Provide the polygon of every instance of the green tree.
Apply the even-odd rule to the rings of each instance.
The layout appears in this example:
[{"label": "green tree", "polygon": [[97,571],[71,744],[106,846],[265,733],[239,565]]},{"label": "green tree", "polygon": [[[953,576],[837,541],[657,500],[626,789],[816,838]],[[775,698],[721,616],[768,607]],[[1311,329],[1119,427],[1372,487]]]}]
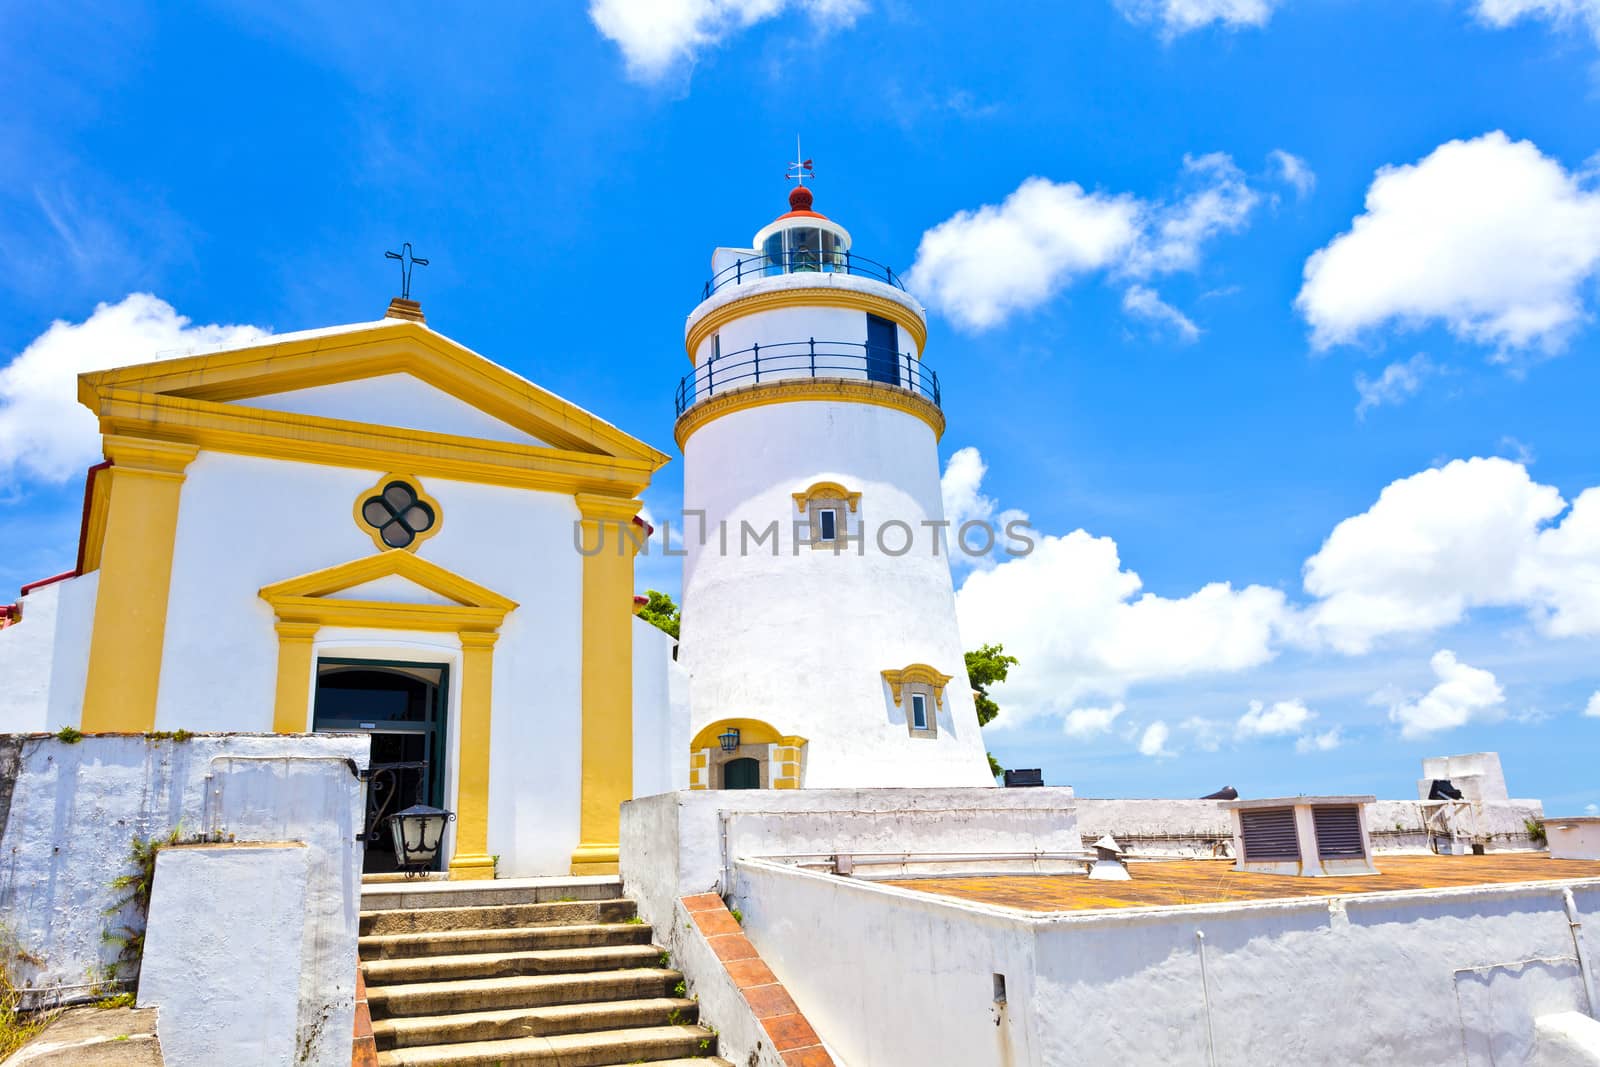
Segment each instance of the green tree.
[{"label": "green tree", "polygon": [[[992,722],[1001,710],[989,694],[989,688],[992,684],[1005,681],[1010,668],[1019,662],[1015,656],[1005,655],[1002,644],[985,644],[975,651],[966,651],[965,656],[966,665],[974,696],[980,727]],[[988,757],[993,776],[999,777],[1004,769],[990,753]]]},{"label": "green tree", "polygon": [[647,591],[647,602],[639,611],[637,615],[668,634],[675,639],[679,638],[681,611],[670,596],[653,589]]}]

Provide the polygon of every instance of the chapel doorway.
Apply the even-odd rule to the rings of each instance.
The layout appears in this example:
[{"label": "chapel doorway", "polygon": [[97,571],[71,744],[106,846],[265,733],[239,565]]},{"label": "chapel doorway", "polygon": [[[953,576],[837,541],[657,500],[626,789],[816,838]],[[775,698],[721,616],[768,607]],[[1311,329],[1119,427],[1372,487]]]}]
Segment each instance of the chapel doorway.
[{"label": "chapel doorway", "polygon": [[418,802],[442,808],[448,690],[448,665],[440,664],[327,658],[319,659],[312,729],[319,731],[365,732],[372,736],[364,834],[366,846],[362,870],[366,873],[387,873],[397,870],[395,847],[389,833],[388,816]]},{"label": "chapel doorway", "polygon": [[738,789],[759,789],[761,785],[760,780],[760,761],[754,758],[744,757],[731,760],[723,765],[723,788],[731,790]]}]

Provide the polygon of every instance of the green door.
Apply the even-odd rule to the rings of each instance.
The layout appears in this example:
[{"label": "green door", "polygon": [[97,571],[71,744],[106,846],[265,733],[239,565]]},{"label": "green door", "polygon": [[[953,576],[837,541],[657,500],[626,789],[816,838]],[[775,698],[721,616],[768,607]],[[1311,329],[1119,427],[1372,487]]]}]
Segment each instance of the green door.
[{"label": "green door", "polygon": [[760,789],[760,765],[758,760],[753,758],[740,758],[727,762],[723,768],[723,789]]}]

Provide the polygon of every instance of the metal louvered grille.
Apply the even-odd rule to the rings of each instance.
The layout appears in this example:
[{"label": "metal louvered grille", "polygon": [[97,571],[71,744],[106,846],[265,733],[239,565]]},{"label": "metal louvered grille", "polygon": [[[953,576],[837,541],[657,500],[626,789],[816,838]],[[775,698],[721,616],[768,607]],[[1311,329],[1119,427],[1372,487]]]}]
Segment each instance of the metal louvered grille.
[{"label": "metal louvered grille", "polygon": [[1313,817],[1318,851],[1322,859],[1360,858],[1364,856],[1358,808],[1354,805],[1318,806],[1313,808]]},{"label": "metal louvered grille", "polygon": [[1245,861],[1296,861],[1301,859],[1293,808],[1269,809],[1249,809],[1239,811]]}]

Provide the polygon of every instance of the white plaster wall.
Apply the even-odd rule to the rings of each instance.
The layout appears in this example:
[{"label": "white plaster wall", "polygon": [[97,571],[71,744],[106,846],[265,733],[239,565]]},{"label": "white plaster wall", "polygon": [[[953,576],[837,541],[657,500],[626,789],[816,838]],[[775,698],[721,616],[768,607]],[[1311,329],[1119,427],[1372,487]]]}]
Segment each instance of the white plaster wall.
[{"label": "white plaster wall", "polygon": [[138,995],[138,1006],[158,1008],[157,1025],[163,1059],[167,1067],[213,1067],[218,1064],[295,1064],[300,1002],[298,977],[302,961],[302,937],[310,871],[309,854],[302,845],[212,845],[169,847],[158,854]]},{"label": "white plaster wall", "polygon": [[[418,555],[515,600],[522,606],[508,615],[495,648],[490,797],[490,850],[501,855],[501,875],[565,873],[578,838],[581,627],[581,558],[572,541],[577,509],[571,497],[427,477],[421,486],[439,502],[441,527],[418,547]],[[180,506],[157,717],[158,730],[271,730],[279,647],[271,609],[257,595],[264,585],[374,554],[373,542],[353,518],[355,499],[385,473],[202,452],[190,466]],[[329,630],[319,633],[315,654],[452,663],[452,687],[459,686],[459,646],[454,636],[381,630],[355,634]],[[446,805],[454,806],[459,688],[452,694]],[[370,582],[376,599],[405,599],[404,582]],[[290,505],[278,512],[261,508],[265,500]],[[440,598],[419,591],[415,599],[433,604]]]},{"label": "white plaster wall", "polygon": [[88,652],[98,580],[98,571],[35,589],[20,600],[23,615],[21,622],[0,630],[0,732],[51,730],[79,723],[86,679]]},{"label": "white plaster wall", "polygon": [[[1536,1018],[1586,1006],[1560,887],[1475,888],[1266,903],[1174,907],[1038,915],[750,861],[739,862],[735,902],[744,914],[744,930],[822,1036],[847,1062],[880,1064],[1045,1065],[1097,1062],[1207,1067],[1211,1064],[1498,1064],[1521,1063],[1533,1045]],[[1575,883],[1574,894],[1585,917],[1600,911],[1600,880]],[[1007,975],[1008,1007],[997,1014],[991,1000],[994,972]],[[1197,931],[1205,933],[1207,983],[1202,987]],[[1207,1050],[1207,999],[1215,1057]],[[1585,929],[1589,952],[1600,939]]]},{"label": "white plaster wall", "polygon": [[[992,786],[966,673],[945,540],[939,529],[922,525],[943,520],[936,441],[928,424],[902,411],[866,404],[802,401],[736,411],[701,427],[685,445],[685,508],[706,510],[706,545],[691,518],[685,530],[684,605],[680,659],[690,676],[691,732],[722,718],[752,717],[809,740],[804,786]],[[822,479],[836,481],[863,495],[851,527],[869,532],[859,553],[795,547],[795,523],[801,521],[791,495]],[[905,706],[895,707],[880,672],[920,662],[952,676],[938,710],[937,739],[909,737]],[[904,522],[916,537],[911,550],[897,557],[880,550],[874,533],[888,520]],[[742,522],[758,533],[777,521],[777,546],[741,546]],[[892,552],[904,543],[905,530],[891,526],[884,541]]]},{"label": "white plaster wall", "polygon": [[406,373],[395,373],[238,400],[235,405],[271,410],[522,444],[544,445],[544,442]]},{"label": "white plaster wall", "polygon": [[313,1063],[348,1062],[353,1011],[359,895],[359,833],[363,816],[363,788],[346,761],[365,767],[369,743],[365,735],[196,736],[184,741],[109,734],[89,736],[72,745],[44,735],[0,737],[0,781],[11,786],[9,796],[0,788],[0,925],[12,931],[21,947],[43,961],[14,963],[18,979],[46,1002],[86,998],[118,951],[101,936],[132,921],[129,913],[104,914],[119,896],[110,880],[129,869],[129,841],[170,833],[254,842],[304,842],[310,871],[301,937],[302,961],[296,1043]]},{"label": "white plaster wall", "polygon": [[1509,795],[1498,753],[1486,752],[1428,758],[1423,761],[1423,778],[1419,780],[1419,797],[1425,799],[1434,779],[1448,779],[1462,792],[1465,799],[1480,802],[1506,802]]},{"label": "white plaster wall", "polygon": [[633,634],[633,791],[635,796],[647,796],[677,788],[673,781],[679,765],[683,765],[682,777],[687,777],[687,759],[672,745],[673,717],[670,671],[673,665],[672,650],[676,643],[669,635],[635,615],[631,623]]},{"label": "white plaster wall", "polygon": [[1545,824],[1551,854],[1554,859],[1582,859],[1591,860],[1600,859],[1600,818],[1552,819]]}]

